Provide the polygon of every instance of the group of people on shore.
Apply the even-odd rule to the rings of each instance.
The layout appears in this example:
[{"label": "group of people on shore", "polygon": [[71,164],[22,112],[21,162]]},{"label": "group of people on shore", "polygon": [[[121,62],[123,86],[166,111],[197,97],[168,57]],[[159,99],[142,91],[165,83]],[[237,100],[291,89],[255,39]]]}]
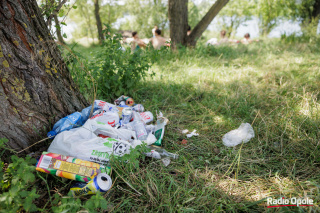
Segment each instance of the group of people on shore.
[{"label": "group of people on shore", "polygon": [[237,40],[229,39],[226,34],[227,34],[226,30],[222,30],[220,33],[220,40],[216,39],[218,38],[213,38],[207,41],[206,44],[209,45],[216,45],[232,43],[234,44],[241,43],[246,45],[251,43],[253,42],[257,42],[260,40],[253,40],[250,38],[250,34],[248,33],[245,34],[243,39],[239,40]]},{"label": "group of people on shore", "polygon": [[[151,43],[153,47],[153,48],[158,50],[163,46],[167,46],[171,45],[167,43],[167,39],[161,36],[161,31],[156,25],[152,30],[153,37],[149,39],[145,42],[139,38],[138,33],[137,31],[132,32],[131,50],[134,52],[141,48],[145,48],[147,45],[147,43]],[[233,40],[228,38],[226,30],[222,30],[220,33],[220,39],[214,38],[211,39],[206,42],[207,45],[216,45],[232,43],[236,43],[249,44],[253,42],[260,41],[258,40],[253,40],[250,38],[250,34],[248,33],[245,34],[243,39],[241,40]],[[192,27],[188,26],[187,36],[191,33],[191,28]]]},{"label": "group of people on shore", "polygon": [[[168,41],[163,37],[161,35],[161,31],[156,25],[152,30],[153,37],[148,40],[152,45],[154,49],[159,49],[163,46],[167,46],[169,44],[165,43]],[[148,45],[138,37],[138,32],[134,31],[133,33],[132,31],[132,36],[133,40],[131,42],[131,50],[134,52],[141,48],[144,48]]]}]

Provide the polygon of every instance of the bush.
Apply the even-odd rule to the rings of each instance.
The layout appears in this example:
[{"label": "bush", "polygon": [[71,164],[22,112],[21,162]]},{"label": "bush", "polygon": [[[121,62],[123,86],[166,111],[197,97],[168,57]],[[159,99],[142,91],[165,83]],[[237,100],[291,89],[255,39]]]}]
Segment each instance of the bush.
[{"label": "bush", "polygon": [[150,56],[145,52],[141,50],[131,53],[131,50],[129,48],[125,49],[122,47],[120,42],[123,36],[117,34],[113,36],[110,33],[110,29],[108,26],[104,32],[106,38],[102,45],[101,52],[91,61],[89,65],[91,73],[95,80],[97,84],[97,93],[98,97],[104,97],[109,99],[117,97],[124,94],[130,94],[130,91],[136,87],[140,81],[145,78],[148,74],[147,72],[151,65],[152,61]]}]

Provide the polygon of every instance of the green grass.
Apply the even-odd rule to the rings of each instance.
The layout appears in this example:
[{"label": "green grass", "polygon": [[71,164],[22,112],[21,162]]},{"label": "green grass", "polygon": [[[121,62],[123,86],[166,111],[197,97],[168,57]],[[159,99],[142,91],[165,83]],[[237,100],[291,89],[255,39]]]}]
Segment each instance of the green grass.
[{"label": "green grass", "polygon": [[[295,43],[287,45],[277,41],[267,41],[247,46],[241,45],[212,47],[207,48],[201,45],[195,49],[183,49],[175,53],[161,52],[158,60],[150,70],[156,73],[155,77],[147,79],[128,94],[155,114],[159,109],[166,115],[170,122],[166,129],[163,146],[168,150],[180,154],[180,159],[172,162],[168,167],[164,167],[161,162],[153,159],[146,162],[140,162],[140,168],[135,172],[127,170],[124,166],[114,166],[115,171],[122,173],[122,177],[117,177],[115,185],[106,198],[112,205],[115,212],[131,211],[190,212],[222,212],[273,212],[286,211],[307,212],[319,208],[320,173],[319,126],[320,107],[319,100],[320,73],[319,46]],[[251,123],[255,131],[255,137],[248,143],[232,148],[225,147],[222,143],[222,136],[245,122]],[[267,209],[265,198],[270,196],[274,198],[285,197],[307,197],[315,199],[316,207],[288,207],[279,209]],[[187,137],[180,132],[184,129],[197,130],[200,135],[189,139],[186,146],[179,143]]]},{"label": "green grass", "polygon": [[[124,184],[125,191],[114,188],[114,195],[108,198],[110,202],[119,203],[119,208],[115,211],[154,211],[175,212],[208,211],[262,212],[267,211],[265,198],[270,196],[274,198],[285,197],[300,197],[309,196],[315,200],[316,205],[313,209],[319,209],[320,172],[319,127],[320,106],[319,102],[320,70],[319,52],[315,47],[305,44],[285,45],[278,42],[267,42],[245,46],[241,45],[212,48],[198,48],[194,50],[183,50],[175,54],[169,53],[162,55],[161,60],[151,68],[157,74],[154,78],[146,80],[140,88],[131,92],[131,96],[155,114],[155,110],[160,110],[171,120],[166,130],[164,146],[167,150],[180,154],[180,159],[171,163],[167,168],[155,160],[143,165],[137,173],[128,173],[123,176],[142,195],[137,195],[132,189]],[[256,137],[241,147],[229,148],[224,146],[221,139],[224,134],[237,127],[244,122],[252,123]],[[188,140],[188,146],[180,145],[181,140],[187,138],[180,131],[184,129],[196,129],[201,134]],[[286,211],[310,211],[311,208],[288,207]],[[272,213],[281,209],[269,209]],[[169,174],[175,170],[176,175]],[[119,184],[124,183],[119,179]]]},{"label": "green grass", "polygon": [[[114,164],[112,175],[114,185],[105,197],[109,211],[116,212],[285,212],[319,212],[320,192],[320,155],[319,142],[320,106],[319,99],[320,77],[319,44],[292,43],[287,45],[279,41],[265,41],[247,46],[242,45],[211,47],[199,46],[195,49],[182,49],[176,52],[164,51],[156,53],[158,60],[150,69],[157,75],[146,79],[126,94],[134,98],[137,103],[141,103],[155,115],[157,111],[162,111],[170,121],[166,128],[163,145],[168,151],[179,154],[180,158],[166,167],[158,160],[147,158],[141,159],[139,167],[135,169],[119,162]],[[46,179],[36,179],[38,192],[42,196],[35,204],[44,211],[51,212],[51,203],[49,198],[55,200],[53,205],[58,205],[61,201],[65,209],[77,209],[91,205],[99,206],[101,196],[90,196],[81,198],[83,202],[65,197],[71,181],[60,181],[58,177],[37,173]],[[222,144],[222,135],[237,128],[244,122],[252,124],[256,136],[247,143],[230,149]],[[267,209],[265,199],[270,196],[274,198],[308,197],[314,199],[315,207],[291,207]],[[100,49],[97,45],[89,48],[78,45],[73,48],[91,60]],[[184,129],[195,130],[201,135],[188,139],[180,132]],[[187,145],[180,144],[183,139],[187,139]],[[110,97],[97,97],[106,100]],[[51,190],[51,196],[46,192]]]}]

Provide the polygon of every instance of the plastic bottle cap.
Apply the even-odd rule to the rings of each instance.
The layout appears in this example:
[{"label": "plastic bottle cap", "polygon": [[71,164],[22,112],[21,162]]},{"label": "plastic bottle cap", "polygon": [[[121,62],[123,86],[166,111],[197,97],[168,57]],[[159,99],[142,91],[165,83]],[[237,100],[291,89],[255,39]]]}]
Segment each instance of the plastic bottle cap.
[{"label": "plastic bottle cap", "polygon": [[51,132],[50,130],[47,134],[47,137],[51,138],[57,135],[57,134],[53,129]]}]

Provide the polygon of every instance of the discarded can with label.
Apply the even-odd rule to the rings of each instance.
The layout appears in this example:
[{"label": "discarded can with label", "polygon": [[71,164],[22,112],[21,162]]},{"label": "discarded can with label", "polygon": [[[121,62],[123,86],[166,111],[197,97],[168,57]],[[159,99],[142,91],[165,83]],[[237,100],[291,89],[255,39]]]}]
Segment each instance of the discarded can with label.
[{"label": "discarded can with label", "polygon": [[132,109],[133,110],[137,112],[144,112],[144,108],[142,104],[137,104],[133,106]]},{"label": "discarded can with label", "polygon": [[125,103],[125,105],[129,106],[133,106],[134,104],[134,100],[130,97],[122,95],[123,96],[121,96],[113,102],[117,105],[121,105],[120,104],[123,100]]},{"label": "discarded can with label", "polygon": [[140,113],[141,118],[144,123],[148,123],[152,121],[153,121],[153,114],[149,111],[145,112]]},{"label": "discarded can with label", "polygon": [[124,108],[122,111],[122,125],[124,124],[128,124],[130,121],[132,117],[132,109],[130,108]]},{"label": "discarded can with label", "polygon": [[108,191],[111,188],[112,184],[112,180],[110,176],[104,173],[101,173],[96,176],[96,177],[86,184],[87,183],[78,182],[71,186],[70,190],[72,193],[73,197],[76,197],[84,195],[96,194],[99,191],[103,193]]},{"label": "discarded can with label", "polygon": [[37,164],[36,169],[38,171],[51,174],[68,179],[75,180],[83,182],[87,182],[91,180],[100,173],[106,172],[106,168],[97,163],[92,162],[79,159],[72,157],[62,155],[53,153],[43,152]]}]

